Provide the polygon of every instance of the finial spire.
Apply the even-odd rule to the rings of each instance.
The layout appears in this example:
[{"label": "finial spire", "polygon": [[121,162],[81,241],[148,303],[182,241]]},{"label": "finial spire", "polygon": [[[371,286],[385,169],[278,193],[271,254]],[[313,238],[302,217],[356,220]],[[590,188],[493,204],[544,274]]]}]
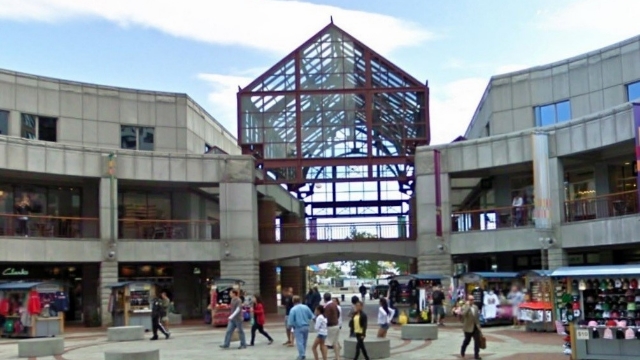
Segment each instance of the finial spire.
[{"label": "finial spire", "polygon": [[330,21],[332,25],[333,23],[333,18],[334,17],[330,16]]}]

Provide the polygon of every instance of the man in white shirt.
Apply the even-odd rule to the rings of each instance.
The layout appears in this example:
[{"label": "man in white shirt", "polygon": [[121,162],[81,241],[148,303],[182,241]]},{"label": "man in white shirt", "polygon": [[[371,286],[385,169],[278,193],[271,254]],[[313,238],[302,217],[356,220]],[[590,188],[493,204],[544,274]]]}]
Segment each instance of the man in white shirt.
[{"label": "man in white shirt", "polygon": [[522,225],[522,221],[523,211],[524,201],[522,196],[520,192],[518,192],[514,197],[512,203],[513,212],[514,218],[513,224],[514,226],[518,226]]}]

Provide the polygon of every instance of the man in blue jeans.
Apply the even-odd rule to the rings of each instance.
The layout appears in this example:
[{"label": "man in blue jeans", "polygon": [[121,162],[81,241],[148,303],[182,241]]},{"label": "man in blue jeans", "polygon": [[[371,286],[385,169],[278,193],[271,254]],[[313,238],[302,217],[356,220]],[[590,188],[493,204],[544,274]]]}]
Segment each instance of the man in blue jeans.
[{"label": "man in blue jeans", "polygon": [[298,360],[302,360],[306,359],[306,349],[309,332],[309,322],[314,316],[309,307],[300,303],[300,296],[293,296],[293,302],[294,306],[289,313],[288,322],[289,327],[294,328],[294,335],[299,354]]},{"label": "man in blue jeans", "polygon": [[233,289],[230,294],[231,296],[230,308],[231,314],[228,319],[228,324],[223,345],[220,345],[221,348],[226,349],[230,348],[231,337],[235,329],[237,329],[239,334],[240,344],[239,349],[246,349],[246,342],[244,332],[242,326],[243,322],[242,307],[242,302],[239,297],[239,290]]}]

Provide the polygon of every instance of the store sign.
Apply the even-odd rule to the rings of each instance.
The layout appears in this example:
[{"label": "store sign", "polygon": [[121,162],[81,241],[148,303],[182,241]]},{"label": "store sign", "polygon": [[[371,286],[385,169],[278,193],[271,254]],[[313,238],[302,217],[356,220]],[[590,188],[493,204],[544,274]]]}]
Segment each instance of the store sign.
[{"label": "store sign", "polygon": [[475,274],[467,274],[461,277],[462,282],[467,283],[471,283],[471,284],[475,283],[479,283],[481,279],[479,275]]},{"label": "store sign", "polygon": [[576,332],[576,339],[579,340],[589,340],[590,338],[588,329],[577,329]]},{"label": "store sign", "polygon": [[29,275],[29,271],[23,268],[18,269],[16,268],[6,268],[2,273],[3,276],[27,276]]}]

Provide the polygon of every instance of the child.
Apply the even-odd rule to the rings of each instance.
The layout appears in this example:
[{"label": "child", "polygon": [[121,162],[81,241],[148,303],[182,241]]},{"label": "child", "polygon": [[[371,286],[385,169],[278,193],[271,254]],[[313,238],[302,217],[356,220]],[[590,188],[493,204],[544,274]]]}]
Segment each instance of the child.
[{"label": "child", "polygon": [[322,355],[323,360],[327,360],[327,348],[325,344],[326,339],[328,334],[327,321],[326,317],[324,315],[324,307],[320,304],[315,310],[315,329],[318,334],[313,344],[312,349],[314,356],[314,360],[319,360],[318,355],[318,347],[320,347],[320,351]]}]

